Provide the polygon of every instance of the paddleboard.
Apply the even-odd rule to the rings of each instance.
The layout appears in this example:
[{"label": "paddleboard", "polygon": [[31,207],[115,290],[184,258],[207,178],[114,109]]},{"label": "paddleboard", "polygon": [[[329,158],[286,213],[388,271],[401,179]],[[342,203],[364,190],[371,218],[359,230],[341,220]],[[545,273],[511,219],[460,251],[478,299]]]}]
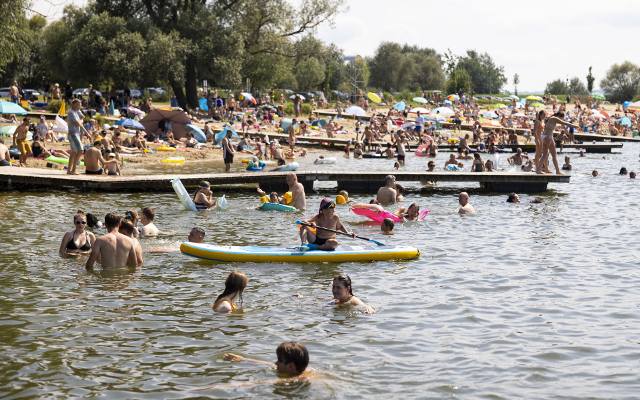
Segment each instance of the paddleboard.
[{"label": "paddleboard", "polygon": [[370,247],[341,245],[334,251],[322,251],[318,250],[302,251],[297,249],[280,247],[248,246],[220,246],[201,243],[183,242],[180,247],[181,252],[186,255],[207,260],[233,262],[253,262],[257,263],[268,262],[280,262],[301,263],[312,262],[316,263],[323,262],[332,262],[373,261],[410,259],[418,258],[420,254],[418,248],[407,246],[386,246]]}]

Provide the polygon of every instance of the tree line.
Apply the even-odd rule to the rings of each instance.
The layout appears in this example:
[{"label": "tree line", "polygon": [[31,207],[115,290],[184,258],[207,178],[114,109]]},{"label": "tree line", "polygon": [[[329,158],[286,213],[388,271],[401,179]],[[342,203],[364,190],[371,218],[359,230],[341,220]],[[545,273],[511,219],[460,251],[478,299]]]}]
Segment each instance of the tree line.
[{"label": "tree line", "polygon": [[[507,82],[503,67],[496,64],[489,54],[470,50],[462,55],[454,55],[450,50],[440,55],[435,49],[388,42],[381,43],[372,57],[347,57],[335,44],[326,44],[314,36],[314,29],[322,23],[331,22],[343,5],[342,0],[302,0],[296,9],[286,0],[95,0],[83,7],[66,6],[62,19],[48,23],[41,15],[26,16],[28,0],[8,0],[0,20],[5,40],[0,41],[0,77],[3,82],[15,79],[28,86],[45,88],[53,82],[71,81],[75,86],[122,87],[136,85],[142,87],[167,85],[183,107],[197,107],[198,83],[207,79],[209,86],[254,91],[276,88],[286,88],[301,91],[322,90],[326,92],[335,90],[350,93],[368,88],[392,92],[431,90],[443,90],[449,93],[499,93]],[[611,97],[627,96],[631,91],[639,67],[624,63],[613,76],[603,79],[601,85]],[[554,82],[547,88],[550,94],[557,92],[583,92],[584,86],[579,80],[570,82]]]}]

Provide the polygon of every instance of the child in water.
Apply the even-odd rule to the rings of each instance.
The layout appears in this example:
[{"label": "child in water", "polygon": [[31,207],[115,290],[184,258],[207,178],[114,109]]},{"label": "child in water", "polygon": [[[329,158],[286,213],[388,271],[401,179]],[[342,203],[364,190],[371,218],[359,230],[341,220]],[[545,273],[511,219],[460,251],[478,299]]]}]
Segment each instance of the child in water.
[{"label": "child in water", "polygon": [[381,226],[381,230],[384,235],[393,235],[393,230],[395,225],[393,221],[389,218],[385,218],[382,223]]},{"label": "child in water", "polygon": [[236,362],[243,361],[247,361],[259,364],[267,365],[275,368],[280,377],[309,377],[308,370],[306,374],[305,372],[309,363],[309,355],[308,351],[304,345],[296,342],[283,342],[276,349],[277,360],[274,364],[266,361],[244,357],[233,353],[228,353],[224,354],[224,360]]}]

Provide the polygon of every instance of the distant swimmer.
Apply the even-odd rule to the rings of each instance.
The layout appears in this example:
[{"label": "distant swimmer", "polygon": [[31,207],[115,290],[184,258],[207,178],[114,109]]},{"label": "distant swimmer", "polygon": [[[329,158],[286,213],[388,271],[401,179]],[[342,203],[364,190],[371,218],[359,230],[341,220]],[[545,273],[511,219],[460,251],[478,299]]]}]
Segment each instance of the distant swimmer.
[{"label": "distant swimmer", "polygon": [[[229,274],[225,282],[225,289],[216,299],[212,306],[213,311],[220,313],[230,313],[239,310],[242,306],[242,294],[248,283],[248,277],[243,273],[234,271]],[[240,307],[237,306],[235,302],[238,297],[240,301]]]},{"label": "distant swimmer", "polygon": [[108,213],[105,217],[105,225],[107,233],[96,240],[92,247],[90,256],[86,263],[87,270],[92,270],[95,263],[100,263],[103,268],[120,268],[129,267],[133,268],[138,267],[134,243],[130,237],[118,232],[119,226],[122,218],[114,213]]},{"label": "distant swimmer", "polygon": [[60,257],[69,256],[76,256],[82,254],[87,254],[91,252],[92,246],[96,241],[96,237],[93,233],[86,230],[87,224],[87,215],[82,211],[78,210],[74,216],[74,223],[75,229],[64,234],[59,250]]},{"label": "distant swimmer", "polygon": [[310,378],[309,374],[305,373],[309,363],[309,355],[308,351],[304,345],[296,342],[283,342],[277,347],[276,352],[277,360],[275,364],[262,360],[249,358],[231,353],[225,353],[224,360],[237,362],[244,361],[274,367],[280,377],[303,377]]},{"label": "distant swimmer", "polygon": [[459,195],[458,200],[459,202],[458,213],[462,215],[465,214],[473,214],[476,212],[474,208],[469,202],[470,197],[468,193],[466,192],[461,192]]},{"label": "distant swimmer", "polygon": [[513,192],[509,194],[507,200],[505,200],[509,203],[520,203],[520,198],[518,194]]},{"label": "distant swimmer", "polygon": [[562,170],[566,170],[568,171],[572,170],[572,166],[570,161],[570,157],[569,156],[565,156],[564,159],[564,163],[562,167]]},{"label": "distant swimmer", "polygon": [[332,286],[333,302],[336,306],[341,307],[349,306],[361,309],[364,313],[371,314],[375,312],[373,308],[365,303],[353,294],[351,279],[348,275],[338,275],[333,278]]},{"label": "distant swimmer", "polygon": [[155,210],[148,207],[142,209],[140,220],[143,226],[140,230],[140,235],[142,236],[149,237],[158,236],[159,230],[154,223],[155,215]]},{"label": "distant swimmer", "polygon": [[205,230],[199,227],[193,227],[190,232],[187,239],[189,242],[196,243],[203,243],[205,236]]}]

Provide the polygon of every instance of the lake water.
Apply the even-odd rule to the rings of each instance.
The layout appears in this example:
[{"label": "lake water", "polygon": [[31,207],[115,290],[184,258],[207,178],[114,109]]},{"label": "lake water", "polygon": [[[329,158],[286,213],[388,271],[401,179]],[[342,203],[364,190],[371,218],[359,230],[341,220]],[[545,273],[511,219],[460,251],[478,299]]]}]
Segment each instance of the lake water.
[{"label": "lake water", "polygon": [[[640,282],[638,240],[640,182],[616,174],[621,166],[640,171],[638,144],[625,144],[623,154],[572,156],[574,167],[571,183],[552,185],[539,204],[530,203],[534,196],[522,195],[522,204],[507,204],[505,195],[471,193],[478,215],[463,218],[456,214],[457,199],[454,190],[408,195],[407,203],[413,200],[432,211],[426,222],[398,225],[394,237],[380,237],[377,228],[363,224],[343,206],[337,213],[361,235],[418,247],[423,255],[417,261],[329,264],[209,264],[174,252],[145,254],[145,265],[138,274],[86,274],[81,260],[59,259],[57,252],[63,232],[72,229],[72,214],[78,208],[98,214],[146,206],[157,207],[157,226],[166,233],[160,239],[142,239],[144,250],[162,247],[175,249],[194,224],[207,230],[206,242],[222,244],[295,245],[297,233],[293,221],[301,216],[256,211],[257,196],[227,193],[231,207],[228,211],[197,214],[181,210],[174,194],[36,193],[0,192],[0,397],[5,398],[314,398],[473,398],[564,398],[637,399],[640,392]],[[310,350],[310,366],[323,376],[308,383],[285,384],[276,380],[273,371],[252,364],[224,362],[222,355],[228,351],[275,362],[275,347],[284,340],[302,341]],[[216,315],[210,309],[215,296],[223,290],[225,276],[234,269],[246,273],[251,280],[244,294],[244,312],[232,315]],[[378,310],[372,315],[330,307],[332,276],[344,272],[352,277],[354,293]],[[340,158],[335,168],[391,169],[391,161],[347,161]],[[409,169],[423,168],[425,160],[408,155]],[[309,194],[309,208],[315,210],[323,194]],[[448,154],[442,153],[436,163],[441,166]],[[594,168],[601,172],[596,179],[589,175]],[[368,196],[354,196],[354,200],[368,200]]]}]

